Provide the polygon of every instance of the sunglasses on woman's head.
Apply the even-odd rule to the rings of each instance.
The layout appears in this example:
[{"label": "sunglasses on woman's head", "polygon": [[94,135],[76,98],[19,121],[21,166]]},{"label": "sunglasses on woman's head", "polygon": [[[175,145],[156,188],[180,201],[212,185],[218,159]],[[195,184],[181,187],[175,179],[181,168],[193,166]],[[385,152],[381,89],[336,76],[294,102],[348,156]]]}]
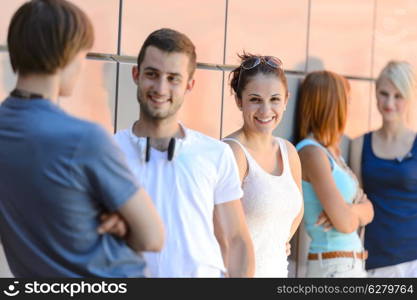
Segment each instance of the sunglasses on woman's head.
[{"label": "sunglasses on woman's head", "polygon": [[256,67],[257,66],[262,62],[275,69],[282,68],[283,65],[281,60],[279,58],[272,56],[254,56],[244,60],[241,64],[241,68],[246,69],[244,70],[249,70]]},{"label": "sunglasses on woman's head", "polygon": [[[283,67],[282,61],[280,59],[273,56],[254,56],[245,60],[241,63],[240,68],[244,70],[249,70],[254,68],[260,64],[261,63],[267,64],[270,67],[274,69],[278,69]],[[242,70],[240,70],[238,79],[238,83],[237,86],[239,86],[241,79],[242,74]]]}]

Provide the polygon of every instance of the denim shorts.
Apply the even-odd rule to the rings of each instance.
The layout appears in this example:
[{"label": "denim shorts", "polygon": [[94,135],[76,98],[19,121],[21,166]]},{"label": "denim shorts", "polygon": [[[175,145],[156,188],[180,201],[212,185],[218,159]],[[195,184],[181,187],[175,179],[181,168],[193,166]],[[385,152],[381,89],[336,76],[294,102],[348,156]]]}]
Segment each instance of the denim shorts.
[{"label": "denim shorts", "polygon": [[342,257],[340,258],[322,259],[320,258],[316,260],[308,260],[307,265],[307,272],[306,277],[324,277],[328,278],[333,277],[368,277],[364,267],[364,260],[355,258],[346,258]]}]

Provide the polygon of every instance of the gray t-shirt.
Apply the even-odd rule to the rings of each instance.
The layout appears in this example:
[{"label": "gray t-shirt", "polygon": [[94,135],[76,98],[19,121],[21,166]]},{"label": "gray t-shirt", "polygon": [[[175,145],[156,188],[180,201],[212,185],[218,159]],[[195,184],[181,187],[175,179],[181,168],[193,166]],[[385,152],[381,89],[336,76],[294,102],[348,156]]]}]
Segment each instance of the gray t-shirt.
[{"label": "gray t-shirt", "polygon": [[26,100],[14,98],[7,98],[0,107],[0,234],[11,271],[17,277],[143,277],[144,262],[142,258],[127,246],[125,242],[109,234],[99,235],[96,230],[100,223],[99,217],[102,212],[118,210],[139,188],[133,176],[126,166],[123,155],[108,134],[97,125],[68,115],[50,101],[43,99]]}]

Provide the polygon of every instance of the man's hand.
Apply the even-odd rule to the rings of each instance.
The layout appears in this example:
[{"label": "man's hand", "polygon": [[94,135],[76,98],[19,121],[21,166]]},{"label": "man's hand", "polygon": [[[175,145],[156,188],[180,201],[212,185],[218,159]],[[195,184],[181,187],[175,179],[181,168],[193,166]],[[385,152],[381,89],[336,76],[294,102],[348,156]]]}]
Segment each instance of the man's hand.
[{"label": "man's hand", "polygon": [[125,238],[127,235],[128,231],[128,227],[126,222],[123,218],[119,213],[103,213],[100,217],[101,223],[99,227],[98,228],[98,232],[101,234],[106,234],[104,233],[112,234],[116,236],[121,238]]}]

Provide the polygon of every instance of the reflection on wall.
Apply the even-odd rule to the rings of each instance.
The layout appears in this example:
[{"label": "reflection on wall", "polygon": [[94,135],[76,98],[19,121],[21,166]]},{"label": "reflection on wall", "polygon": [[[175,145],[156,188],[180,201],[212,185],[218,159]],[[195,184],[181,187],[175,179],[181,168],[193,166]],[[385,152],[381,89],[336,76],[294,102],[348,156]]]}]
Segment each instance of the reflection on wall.
[{"label": "reflection on wall", "polygon": [[350,138],[355,138],[359,136],[368,131],[370,127],[370,101],[368,101],[370,97],[370,90],[371,86],[370,82],[366,81],[350,80],[351,91],[350,94],[350,99],[348,107],[348,117],[346,126],[345,130],[345,134]]},{"label": "reflection on wall", "polygon": [[19,6],[28,0],[4,0],[1,2],[0,23],[0,45],[5,45],[7,42],[7,31],[10,20],[12,16]]},{"label": "reflection on wall", "polygon": [[208,63],[222,63],[223,59],[224,45],[225,19],[225,14],[226,0],[214,0],[206,1],[184,0],[169,1],[163,0],[123,0],[122,41],[122,48],[121,53],[126,55],[137,56],[140,47],[145,39],[151,32],[160,28],[167,27],[186,33],[195,44],[197,51],[197,55],[198,61]]},{"label": "reflection on wall", "polygon": [[394,1],[386,0],[377,0],[376,7],[377,14],[375,27],[374,58],[374,64],[373,75],[377,76],[380,71],[389,59],[394,59],[407,60],[417,68],[417,62],[415,56],[417,49],[417,27],[415,26],[417,14],[417,2],[412,0],[398,0]]},{"label": "reflection on wall", "polygon": [[222,71],[203,70],[196,70],[195,77],[195,85],[193,89],[186,98],[183,106],[181,109],[180,117],[186,126],[202,132],[215,138],[220,138],[221,104],[222,82]]},{"label": "reflection on wall", "polygon": [[16,77],[12,70],[9,59],[8,53],[6,52],[0,52],[0,104],[4,99],[14,87],[16,83]]},{"label": "reflection on wall", "polygon": [[[264,0],[259,2],[259,5],[254,5],[254,0],[228,0],[228,14],[226,54],[226,63],[231,64],[237,64],[237,54],[245,50],[255,54],[272,55],[279,57],[285,62],[284,67],[292,70],[305,71],[305,58],[307,41],[308,17],[308,0],[286,1],[288,0]],[[301,60],[304,64],[300,64]]]},{"label": "reflection on wall", "polygon": [[111,53],[117,53],[119,17],[119,0],[70,0],[88,13],[93,23],[95,30],[95,42],[91,52]]},{"label": "reflection on wall", "polygon": [[[309,45],[309,54],[321,58],[328,69],[345,75],[369,77],[371,73],[371,65],[373,22],[374,0],[311,0],[311,7]],[[317,66],[309,60],[308,70],[318,70]]]},{"label": "reflection on wall", "polygon": [[98,123],[107,129],[109,133],[113,133],[114,122],[113,118],[115,109],[116,64],[111,62],[105,62],[88,59],[78,79],[78,84],[75,88],[73,95],[70,97],[61,98],[59,103],[62,108],[69,113],[81,118],[90,120]]}]

